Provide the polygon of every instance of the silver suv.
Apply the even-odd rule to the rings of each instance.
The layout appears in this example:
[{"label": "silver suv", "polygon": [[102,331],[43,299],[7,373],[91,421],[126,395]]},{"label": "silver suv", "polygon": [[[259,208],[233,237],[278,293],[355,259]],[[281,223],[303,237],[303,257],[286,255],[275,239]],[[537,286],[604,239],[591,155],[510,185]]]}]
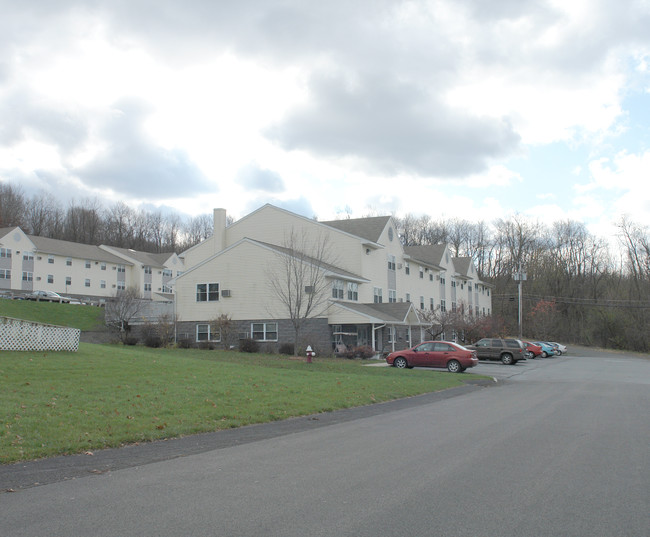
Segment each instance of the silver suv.
[{"label": "silver suv", "polygon": [[510,365],[515,365],[517,361],[526,359],[524,345],[520,340],[516,339],[484,338],[471,345],[467,345],[466,348],[476,350],[479,360],[500,360],[503,364]]}]

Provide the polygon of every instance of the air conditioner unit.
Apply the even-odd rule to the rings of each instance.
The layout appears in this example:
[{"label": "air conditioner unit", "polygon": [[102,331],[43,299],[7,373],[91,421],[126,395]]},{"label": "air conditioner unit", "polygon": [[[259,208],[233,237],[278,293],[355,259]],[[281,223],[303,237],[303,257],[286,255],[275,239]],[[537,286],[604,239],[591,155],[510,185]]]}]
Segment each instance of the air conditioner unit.
[{"label": "air conditioner unit", "polygon": [[231,297],[231,290],[225,290],[225,289],[221,291],[221,296],[225,298],[226,297]]},{"label": "air conditioner unit", "polygon": [[402,263],[398,263],[397,265],[397,269],[401,269],[403,268],[403,264]]},{"label": "air conditioner unit", "polygon": [[43,257],[39,256],[38,255],[37,260],[41,260],[42,258]]},{"label": "air conditioner unit", "polygon": [[112,288],[115,288],[116,286],[116,284],[114,284],[113,283]]},{"label": "air conditioner unit", "polygon": [[116,270],[117,268],[118,267],[114,266],[113,265],[112,270]]},{"label": "air conditioner unit", "polygon": [[36,279],[37,281],[41,281],[41,277],[39,276],[37,276]]}]

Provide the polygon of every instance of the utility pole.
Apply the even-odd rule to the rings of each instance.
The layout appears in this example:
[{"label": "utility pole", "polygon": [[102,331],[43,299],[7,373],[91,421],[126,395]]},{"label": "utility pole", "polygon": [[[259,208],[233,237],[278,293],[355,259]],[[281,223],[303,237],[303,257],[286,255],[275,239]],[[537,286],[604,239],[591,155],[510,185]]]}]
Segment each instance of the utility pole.
[{"label": "utility pole", "polygon": [[521,264],[519,264],[518,271],[514,275],[514,280],[518,282],[518,319],[519,339],[522,339],[523,335],[522,334],[523,331],[522,326],[522,284],[527,278],[527,274],[524,272],[522,270]]}]

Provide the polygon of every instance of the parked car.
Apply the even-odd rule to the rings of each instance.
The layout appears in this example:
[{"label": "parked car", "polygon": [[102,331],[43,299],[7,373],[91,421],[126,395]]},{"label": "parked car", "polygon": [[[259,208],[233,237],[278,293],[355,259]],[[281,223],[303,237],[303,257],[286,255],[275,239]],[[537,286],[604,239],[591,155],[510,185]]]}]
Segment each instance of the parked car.
[{"label": "parked car", "polygon": [[479,359],[486,360],[499,360],[506,365],[515,365],[518,361],[526,359],[523,342],[517,339],[484,338],[471,345],[466,348],[476,350]]},{"label": "parked car", "polygon": [[564,345],[560,344],[556,342],[548,342],[548,344],[552,346],[555,350],[556,355],[560,356],[565,353],[567,352],[567,347]]},{"label": "parked car", "polygon": [[29,300],[48,301],[52,302],[56,302],[69,303],[72,299],[69,297],[62,296],[55,292],[51,291],[40,291],[35,291],[26,295],[25,298]]},{"label": "parked car", "polygon": [[466,369],[478,365],[478,358],[476,352],[468,349],[456,343],[444,341],[426,341],[415,346],[409,349],[393,352],[387,356],[386,360],[388,364],[398,368],[429,367],[446,368],[449,372],[460,373]]},{"label": "parked car", "polygon": [[550,356],[554,356],[556,354],[555,350],[551,345],[546,342],[534,342],[538,345],[541,346],[542,350],[542,357],[546,358]]},{"label": "parked car", "polygon": [[524,341],[525,351],[527,358],[534,359],[542,354],[542,346],[538,345],[531,342]]}]

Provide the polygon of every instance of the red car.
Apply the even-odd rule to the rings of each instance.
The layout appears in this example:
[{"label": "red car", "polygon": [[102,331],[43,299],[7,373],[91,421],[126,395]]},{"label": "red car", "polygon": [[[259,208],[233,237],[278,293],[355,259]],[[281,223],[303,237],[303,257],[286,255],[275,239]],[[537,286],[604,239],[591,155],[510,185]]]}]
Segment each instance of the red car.
[{"label": "red car", "polygon": [[461,373],[466,369],[478,365],[478,360],[477,353],[453,342],[441,341],[427,341],[408,349],[394,352],[388,355],[386,359],[388,364],[398,368],[429,367],[446,368],[449,372]]},{"label": "red car", "polygon": [[541,346],[530,342],[523,342],[526,350],[526,354],[527,358],[533,359],[542,354],[543,350]]}]

